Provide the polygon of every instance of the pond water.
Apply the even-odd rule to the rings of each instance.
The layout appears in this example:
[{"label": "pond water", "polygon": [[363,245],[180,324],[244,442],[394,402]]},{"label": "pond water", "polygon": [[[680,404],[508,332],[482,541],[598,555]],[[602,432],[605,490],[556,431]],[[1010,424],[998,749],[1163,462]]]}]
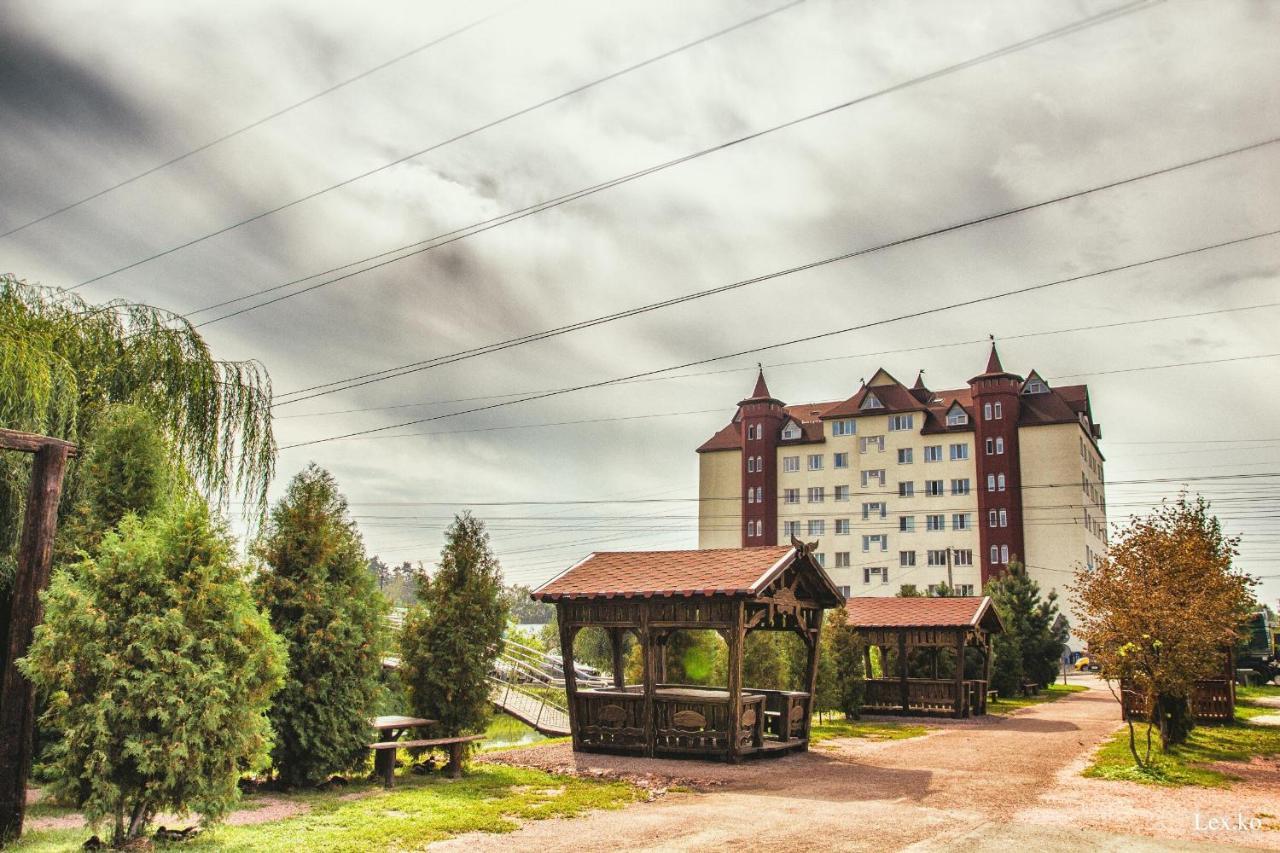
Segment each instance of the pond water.
[{"label": "pond water", "polygon": [[510,716],[500,713],[495,713],[485,733],[487,738],[479,743],[482,749],[500,749],[523,745],[545,740],[546,737],[524,723]]}]

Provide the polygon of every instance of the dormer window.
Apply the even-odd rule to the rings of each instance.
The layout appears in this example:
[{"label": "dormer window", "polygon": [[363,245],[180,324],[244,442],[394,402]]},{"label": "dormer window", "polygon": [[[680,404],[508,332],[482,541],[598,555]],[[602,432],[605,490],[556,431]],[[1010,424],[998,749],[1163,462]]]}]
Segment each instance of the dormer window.
[{"label": "dormer window", "polygon": [[873,393],[868,393],[865,397],[860,406],[860,409],[864,410],[874,408],[883,408],[883,404],[879,400]]},{"label": "dormer window", "polygon": [[1041,379],[1031,378],[1027,383],[1023,391],[1024,394],[1038,394],[1047,393],[1048,387]]},{"label": "dormer window", "polygon": [[793,421],[788,423],[786,427],[782,430],[781,436],[783,440],[793,440],[801,437],[801,428]]},{"label": "dormer window", "polygon": [[948,426],[958,426],[967,425],[969,421],[967,413],[963,408],[957,405],[950,410],[947,415],[946,422]]}]

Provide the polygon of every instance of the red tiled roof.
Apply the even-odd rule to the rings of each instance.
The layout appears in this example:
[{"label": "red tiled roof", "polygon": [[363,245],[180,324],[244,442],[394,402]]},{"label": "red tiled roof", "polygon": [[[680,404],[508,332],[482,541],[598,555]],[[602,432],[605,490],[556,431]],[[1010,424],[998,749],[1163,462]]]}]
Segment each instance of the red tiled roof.
[{"label": "red tiled roof", "polygon": [[862,628],[947,627],[966,627],[981,623],[990,630],[1002,630],[998,619],[989,597],[852,597],[845,600],[850,625]]},{"label": "red tiled roof", "polygon": [[748,548],[669,551],[603,552],[594,553],[531,593],[538,600],[566,597],[640,597],[706,594],[749,595],[759,591],[782,568],[794,559],[796,550],[790,545]]}]

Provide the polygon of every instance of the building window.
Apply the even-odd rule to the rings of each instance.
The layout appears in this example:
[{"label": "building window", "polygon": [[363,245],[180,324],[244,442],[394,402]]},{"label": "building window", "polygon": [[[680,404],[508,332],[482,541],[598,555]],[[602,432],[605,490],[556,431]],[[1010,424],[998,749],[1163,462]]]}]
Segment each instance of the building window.
[{"label": "building window", "polygon": [[864,552],[872,550],[874,545],[878,551],[887,551],[887,540],[888,538],[886,534],[874,534],[872,535],[864,535],[862,538],[862,549]]},{"label": "building window", "polygon": [[798,488],[789,488],[784,490],[784,503],[789,504],[800,504],[800,492]]},{"label": "building window", "polygon": [[900,516],[899,523],[899,530],[902,532],[914,532],[915,528],[915,520],[914,516]]},{"label": "building window", "polygon": [[885,438],[882,434],[877,436],[862,436],[859,440],[860,453],[865,454],[869,452],[869,449],[874,449],[878,452],[884,452],[884,442]]},{"label": "building window", "polygon": [[1006,490],[1006,479],[1005,474],[1002,473],[997,476],[997,490],[1002,492]]},{"label": "building window", "polygon": [[1007,512],[1005,509],[1001,509],[998,511],[999,517],[999,526],[1003,528],[1008,526],[1007,516]]},{"label": "building window", "polygon": [[951,479],[951,493],[954,495],[966,495],[970,493],[970,480],[967,478]]},{"label": "building window", "polygon": [[1004,453],[1004,441],[1003,437],[997,437],[995,440],[995,451],[997,455]]},{"label": "building window", "polygon": [[913,497],[914,493],[914,481],[900,481],[898,484],[898,493],[900,497]]},{"label": "building window", "polygon": [[952,525],[954,530],[967,530],[972,528],[972,517],[970,513],[952,513]]},{"label": "building window", "polygon": [[930,514],[926,516],[926,531],[941,531],[945,530],[945,514]]},{"label": "building window", "polygon": [[947,414],[946,422],[948,426],[955,426],[966,425],[968,422],[968,415],[962,408],[954,407]]},{"label": "building window", "polygon": [[913,460],[913,448],[899,448],[897,451],[898,464],[912,464]]},{"label": "building window", "polygon": [[932,566],[943,566],[947,565],[947,549],[932,549],[927,552],[927,565]]},{"label": "building window", "polygon": [[1002,419],[1002,402],[995,402],[993,408],[994,419]]},{"label": "building window", "polygon": [[1030,379],[1024,389],[1024,393],[1029,394],[1036,394],[1045,393],[1047,390],[1047,386],[1041,381],[1037,379]]},{"label": "building window", "polygon": [[754,537],[754,524],[752,521],[748,521],[746,525],[746,536],[750,538]]},{"label": "building window", "polygon": [[755,473],[755,457],[749,455],[746,460],[746,469],[747,473]]},{"label": "building window", "polygon": [[800,469],[800,456],[788,456],[783,458],[783,468],[784,472],[798,472]]},{"label": "building window", "polygon": [[969,447],[967,443],[954,443],[950,445],[950,459],[953,461],[965,460],[969,458]]},{"label": "building window", "polygon": [[781,437],[784,440],[793,440],[801,437],[802,431],[798,424],[793,421],[788,423],[782,432]]},{"label": "building window", "polygon": [[1000,550],[1001,564],[1008,564],[1009,560],[1009,553],[1007,545],[1001,545]]},{"label": "building window", "polygon": [[834,488],[834,501],[848,501],[850,497],[850,486],[846,485],[836,485]]},{"label": "building window", "polygon": [[924,446],[924,462],[929,463],[942,461],[942,445]]},{"label": "building window", "polygon": [[755,490],[752,488],[747,488],[747,503],[751,504],[755,503]]},{"label": "building window", "polygon": [[864,584],[870,584],[873,579],[878,579],[881,584],[888,584],[888,571],[887,567],[864,567]]},{"label": "building window", "polygon": [[974,584],[957,584],[954,588],[955,594],[960,597],[970,597],[974,596]]},{"label": "building window", "polygon": [[835,519],[834,526],[834,531],[835,535],[848,535],[850,532],[850,520],[847,518],[842,518],[840,519]]},{"label": "building window", "polygon": [[973,553],[971,549],[953,549],[953,565],[958,566],[973,566]]},{"label": "building window", "polygon": [[820,552],[813,555],[817,564],[821,567],[825,567],[826,563],[825,557],[825,553]]},{"label": "building window", "polygon": [[810,519],[807,523],[807,531],[809,536],[820,536],[824,535],[825,527],[825,522],[821,519]]},{"label": "building window", "polygon": [[999,550],[998,546],[992,545],[990,549],[990,562],[994,565],[999,563]]},{"label": "building window", "polygon": [[849,452],[838,452],[833,455],[833,467],[837,469],[849,468]]},{"label": "building window", "polygon": [[885,484],[885,469],[868,469],[860,472],[862,488],[867,488],[871,483],[874,480],[878,486],[882,488]]},{"label": "building window", "polygon": [[763,523],[760,519],[755,522],[755,527],[756,537],[763,537]]},{"label": "building window", "polygon": [[991,403],[985,403],[983,409],[983,414],[984,420],[988,421],[992,419],[992,407]]},{"label": "building window", "polygon": [[823,469],[823,456],[820,454],[809,454],[807,460],[808,471],[817,471]]},{"label": "building window", "polygon": [[809,487],[807,493],[807,499],[809,503],[822,503],[825,499],[825,487]]},{"label": "building window", "polygon": [[916,565],[916,552],[913,550],[909,551],[899,551],[899,563],[900,567],[912,567]]},{"label": "building window", "polygon": [[882,502],[873,502],[865,503],[862,504],[862,516],[864,520],[874,515],[882,518],[886,516],[886,504]]},{"label": "building window", "polygon": [[838,591],[840,592],[841,596],[846,598],[850,597],[851,591],[850,586],[846,585],[842,585],[837,587]]},{"label": "building window", "polygon": [[833,436],[847,436],[856,434],[856,422],[852,419],[837,420],[832,422],[832,432]]},{"label": "building window", "polygon": [[989,455],[994,455],[994,440],[991,438],[987,438],[985,442],[986,454]]},{"label": "building window", "polygon": [[987,477],[987,488],[990,493],[996,491],[996,478],[994,474],[989,474]]},{"label": "building window", "polygon": [[786,521],[784,524],[784,535],[788,538],[794,537],[798,538],[801,532],[801,525],[800,521]]},{"label": "building window", "polygon": [[913,414],[899,414],[897,415],[891,415],[889,419],[888,429],[891,431],[913,430]]},{"label": "building window", "polygon": [[989,527],[994,528],[998,526],[998,515],[997,511],[993,509],[994,510],[989,510],[988,517],[989,515]]},{"label": "building window", "polygon": [[945,481],[941,480],[925,480],[925,495],[931,497],[939,497],[945,495]]},{"label": "building window", "polygon": [[834,567],[839,568],[847,568],[851,565],[849,552],[835,552],[834,557]]}]

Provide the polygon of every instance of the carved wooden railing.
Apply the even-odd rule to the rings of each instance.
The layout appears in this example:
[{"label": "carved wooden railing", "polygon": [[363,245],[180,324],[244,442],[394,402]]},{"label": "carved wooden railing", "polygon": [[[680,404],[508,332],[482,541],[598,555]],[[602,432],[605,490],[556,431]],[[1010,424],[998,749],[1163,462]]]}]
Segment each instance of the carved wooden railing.
[{"label": "carved wooden railing", "polygon": [[590,689],[576,692],[573,697],[580,741],[585,746],[627,751],[642,752],[647,748],[644,713],[644,697],[642,692],[625,689],[621,690]]},{"label": "carved wooden railing", "polygon": [[[956,684],[953,680],[931,679],[908,679],[908,709],[925,712],[953,712],[955,708]],[[901,679],[866,679],[863,709],[870,710],[902,711]],[[972,709],[980,711],[985,707],[985,682],[978,680],[966,680],[962,685],[962,712]]]}]

